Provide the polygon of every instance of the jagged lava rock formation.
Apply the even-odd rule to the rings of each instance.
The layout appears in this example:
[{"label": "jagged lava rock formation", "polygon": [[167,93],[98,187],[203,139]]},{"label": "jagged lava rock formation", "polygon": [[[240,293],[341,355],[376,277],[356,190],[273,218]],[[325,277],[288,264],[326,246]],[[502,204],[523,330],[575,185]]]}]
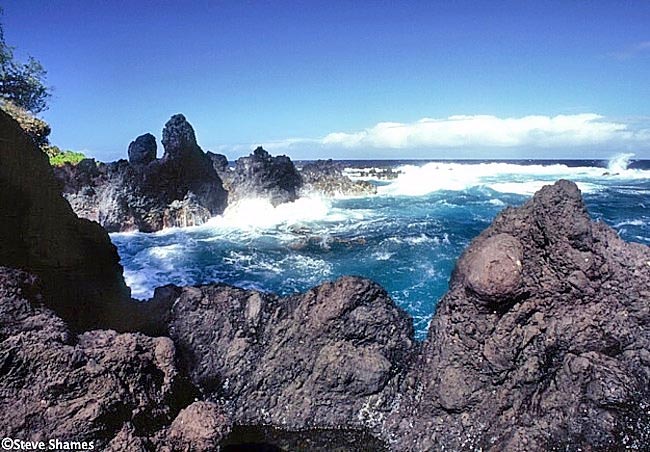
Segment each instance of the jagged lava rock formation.
[{"label": "jagged lava rock formation", "polygon": [[300,172],[288,156],[272,156],[260,146],[249,156],[238,159],[231,170],[228,166],[228,159],[223,155],[210,152],[204,153],[197,144],[193,128],[182,115],[175,115],[165,126],[162,140],[165,151],[163,159],[156,159],[156,141],[152,134],[143,134],[130,143],[128,150],[129,159],[106,164],[87,159],[76,165],[68,164],[55,168],[55,174],[62,184],[64,195],[78,216],[98,222],[109,232],[131,231],[152,232],[168,227],[182,227],[202,224],[211,217],[224,211],[227,205],[246,199],[266,199],[274,205],[294,201],[300,196],[370,195],[376,193],[376,187],[368,182],[354,182],[344,175],[339,165],[331,161],[319,161],[305,165]]},{"label": "jagged lava rock formation", "polygon": [[274,205],[293,201],[297,199],[302,180],[292,161],[286,156],[272,156],[260,146],[250,156],[238,158],[228,184],[229,196],[229,202],[235,202],[242,199],[251,198],[266,198]]},{"label": "jagged lava rock formation", "polygon": [[148,133],[138,137],[132,142],[130,144],[128,148],[128,161],[133,165],[138,165],[147,164],[155,160],[157,155],[157,146],[155,137],[152,134]]},{"label": "jagged lava rock formation", "polygon": [[364,279],[346,278],[317,287],[308,293],[284,299],[266,294],[217,285],[168,290],[174,300],[168,332],[178,346],[187,373],[206,398],[228,402],[235,424],[271,425],[280,428],[364,428],[386,441],[392,450],[561,450],[585,449],[606,450],[645,445],[649,439],[648,386],[650,375],[650,249],[643,245],[623,242],[605,223],[591,222],[576,185],[564,180],[540,190],[525,206],[505,209],[460,257],[447,294],[440,302],[424,344],[414,343],[411,323],[380,288]]},{"label": "jagged lava rock formation", "polygon": [[109,331],[93,331],[76,337],[69,332],[64,322],[38,303],[38,290],[33,276],[18,271],[0,267],[1,324],[0,329],[0,357],[3,363],[2,394],[0,398],[0,427],[3,437],[31,438],[36,431],[40,438],[67,438],[101,439],[112,438],[120,428],[117,424],[128,421],[146,429],[158,426],[170,417],[165,401],[178,374],[174,365],[174,346],[168,338],[151,338],[137,334],[119,334]]},{"label": "jagged lava rock formation", "polygon": [[[414,342],[412,322],[378,285],[360,278],[346,277],[295,296],[283,298],[217,284],[188,288],[162,287],[148,304],[128,303],[117,256],[102,228],[76,217],[60,196],[45,157],[11,119],[0,113],[0,213],[0,435],[36,440],[54,437],[97,441],[98,450],[214,450],[218,444],[234,444],[227,432],[246,425],[290,431],[310,429],[322,439],[309,442],[311,450],[331,450],[346,430],[360,429],[381,439],[392,450],[643,450],[650,442],[649,388],[650,376],[650,247],[624,242],[605,223],[591,222],[576,185],[565,180],[544,188],[522,207],[505,209],[459,258],[447,295],[440,301],[425,343]],[[169,158],[185,158],[193,136],[178,119],[163,142],[174,150]],[[80,331],[87,327],[134,329],[146,306],[148,318],[165,337],[102,330]],[[358,440],[342,450],[359,450],[366,446]],[[287,442],[289,450],[304,449],[301,442]]]},{"label": "jagged lava rock formation", "polygon": [[58,178],[63,182],[63,194],[80,216],[99,222],[109,232],[136,230],[147,232],[157,231],[165,227],[198,225],[224,210],[227,203],[227,194],[223,187],[221,179],[213,168],[212,161],[197,144],[194,131],[183,115],[174,115],[166,124],[161,138],[165,151],[162,159],[155,159],[156,151],[155,138],[149,134],[142,135],[129,145],[129,162],[123,160],[107,164],[86,160],[75,166],[68,165],[55,169]]},{"label": "jagged lava rock formation", "polygon": [[362,427],[364,412],[371,416],[372,411],[388,411],[397,394],[400,377],[407,367],[414,344],[412,321],[377,284],[361,278],[345,277],[331,283],[326,283],[302,294],[282,299],[273,295],[221,285],[180,288],[170,313],[169,333],[183,357],[187,374],[208,399],[227,400],[232,409],[233,420],[242,425],[269,424],[282,428],[301,429],[312,427]]},{"label": "jagged lava rock formation", "polygon": [[37,278],[22,271],[0,267],[0,361],[2,365],[0,384],[0,436],[35,441],[58,439],[63,441],[92,442],[95,450],[125,451],[148,450],[213,450],[229,431],[231,424],[218,405],[208,402],[193,402],[196,392],[176,367],[177,356],[173,342],[167,337],[149,337],[139,333],[120,334],[110,330],[94,330],[75,336],[61,319],[43,305]]}]

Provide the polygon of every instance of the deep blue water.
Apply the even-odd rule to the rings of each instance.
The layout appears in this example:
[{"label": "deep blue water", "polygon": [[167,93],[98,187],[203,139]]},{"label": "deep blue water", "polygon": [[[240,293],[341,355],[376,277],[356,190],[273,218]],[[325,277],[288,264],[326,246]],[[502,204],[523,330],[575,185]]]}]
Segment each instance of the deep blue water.
[{"label": "deep blue water", "polygon": [[262,200],[246,201],[200,227],[168,230],[153,234],[130,233],[111,235],[121,255],[127,281],[136,298],[149,298],[155,287],[169,283],[184,285],[219,281],[286,295],[305,290],[321,282],[350,274],[371,278],[386,288],[393,298],[413,316],[418,337],[423,338],[437,302],[444,293],[456,259],[473,238],[489,225],[495,215],[507,205],[520,205],[542,186],[563,177],[576,181],[581,188],[591,215],[613,226],[625,239],[650,245],[650,161],[628,162],[625,157],[611,162],[594,161],[440,162],[345,162],[348,167],[399,168],[403,173],[394,181],[377,181],[380,194],[362,198],[334,199],[308,198],[274,208]]}]

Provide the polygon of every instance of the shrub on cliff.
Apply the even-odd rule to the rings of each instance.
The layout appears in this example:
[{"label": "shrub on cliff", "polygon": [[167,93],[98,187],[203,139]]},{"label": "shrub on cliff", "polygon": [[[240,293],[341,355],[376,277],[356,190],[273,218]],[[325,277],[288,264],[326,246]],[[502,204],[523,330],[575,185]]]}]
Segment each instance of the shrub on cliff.
[{"label": "shrub on cliff", "polygon": [[62,166],[68,163],[75,165],[87,157],[82,153],[69,150],[62,150],[54,145],[48,145],[43,149],[49,157],[50,164],[53,166]]},{"label": "shrub on cliff", "polygon": [[0,97],[11,102],[17,106],[32,113],[37,114],[47,109],[47,102],[51,95],[49,86],[45,86],[46,72],[40,62],[30,56],[25,64],[14,59],[13,48],[5,43],[2,25],[0,23]]}]

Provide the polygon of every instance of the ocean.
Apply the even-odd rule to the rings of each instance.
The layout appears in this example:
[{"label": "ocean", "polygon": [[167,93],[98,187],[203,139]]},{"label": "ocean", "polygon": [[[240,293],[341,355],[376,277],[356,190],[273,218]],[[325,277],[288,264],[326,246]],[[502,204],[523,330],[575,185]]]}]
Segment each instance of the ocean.
[{"label": "ocean", "polygon": [[[414,318],[417,339],[423,339],[437,303],[445,292],[456,260],[470,241],[489,225],[499,211],[508,206],[520,205],[542,186],[563,178],[575,181],[581,190],[592,218],[614,227],[624,239],[650,245],[650,160],[632,160],[632,154],[621,154],[608,161],[588,160],[526,160],[490,161],[486,160],[390,161],[342,161],[350,177],[373,181],[378,187],[378,195],[353,198],[305,198],[275,207],[263,200],[249,200],[227,209],[225,213],[198,227],[164,230],[157,233],[118,233],[110,235],[120,254],[127,283],[136,299],[150,298],[155,288],[166,284],[189,285],[218,282],[286,295],[304,291],[315,285],[345,275],[363,276],[378,282]],[[375,179],[375,175],[390,168],[397,177],[390,179]]]}]

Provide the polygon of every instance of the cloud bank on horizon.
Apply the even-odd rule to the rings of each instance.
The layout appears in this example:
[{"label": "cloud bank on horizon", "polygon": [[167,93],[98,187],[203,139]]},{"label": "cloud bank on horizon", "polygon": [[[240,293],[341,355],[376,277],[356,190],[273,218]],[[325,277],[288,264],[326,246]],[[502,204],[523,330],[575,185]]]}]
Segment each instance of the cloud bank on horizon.
[{"label": "cloud bank on horizon", "polygon": [[599,152],[637,151],[650,150],[650,127],[637,126],[632,123],[611,120],[594,113],[551,116],[534,115],[512,118],[502,118],[491,115],[456,115],[445,118],[423,118],[411,123],[393,122],[381,122],[363,130],[348,132],[332,132],[320,138],[294,138],[261,144],[271,151],[288,153],[300,157],[307,148],[312,153],[318,149],[325,155],[367,158],[373,155],[381,157],[394,155],[399,150],[399,156],[418,157],[423,151],[454,150],[459,152],[458,158],[472,157],[471,151],[491,149],[498,155],[509,156],[515,151],[525,151],[534,155],[535,150],[562,151],[567,159],[566,150],[588,151],[589,156]]}]

